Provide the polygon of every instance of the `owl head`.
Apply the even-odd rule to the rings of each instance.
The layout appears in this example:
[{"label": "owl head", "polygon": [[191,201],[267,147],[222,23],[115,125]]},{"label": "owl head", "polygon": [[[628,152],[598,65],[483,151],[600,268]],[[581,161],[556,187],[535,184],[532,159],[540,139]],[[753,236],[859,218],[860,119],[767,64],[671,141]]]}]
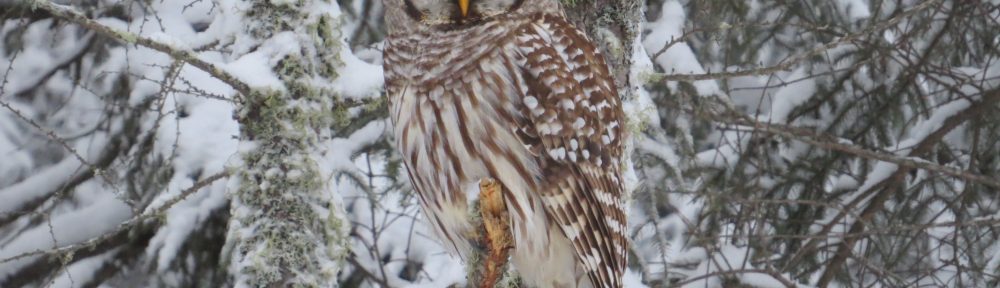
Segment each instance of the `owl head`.
[{"label": "owl head", "polygon": [[383,0],[386,10],[386,22],[390,31],[407,30],[422,27],[430,27],[447,29],[451,28],[455,29],[477,25],[501,15],[518,14],[529,14],[541,12],[550,12],[555,13],[559,11],[558,0]]}]

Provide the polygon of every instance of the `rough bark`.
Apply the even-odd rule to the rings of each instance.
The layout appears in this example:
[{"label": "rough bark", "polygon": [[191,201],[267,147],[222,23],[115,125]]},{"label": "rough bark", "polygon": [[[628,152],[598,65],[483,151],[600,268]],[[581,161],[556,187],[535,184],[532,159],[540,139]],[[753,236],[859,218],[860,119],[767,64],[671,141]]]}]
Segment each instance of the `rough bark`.
[{"label": "rough bark", "polygon": [[643,1],[635,0],[563,0],[567,16],[579,29],[583,30],[598,47],[603,52],[613,74],[621,96],[625,98],[631,97],[632,93],[630,87],[635,87],[639,79],[631,79],[630,71],[633,61],[633,52],[636,46],[636,41],[641,32],[640,25],[642,21]]}]

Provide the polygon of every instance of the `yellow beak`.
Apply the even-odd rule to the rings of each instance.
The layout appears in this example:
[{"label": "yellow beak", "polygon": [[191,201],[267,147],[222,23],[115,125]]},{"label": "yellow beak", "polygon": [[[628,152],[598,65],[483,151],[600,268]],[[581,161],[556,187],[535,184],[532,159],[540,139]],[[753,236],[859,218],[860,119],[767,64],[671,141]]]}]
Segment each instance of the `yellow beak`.
[{"label": "yellow beak", "polygon": [[468,13],[470,0],[459,0],[459,7],[461,11],[462,17],[467,17]]}]

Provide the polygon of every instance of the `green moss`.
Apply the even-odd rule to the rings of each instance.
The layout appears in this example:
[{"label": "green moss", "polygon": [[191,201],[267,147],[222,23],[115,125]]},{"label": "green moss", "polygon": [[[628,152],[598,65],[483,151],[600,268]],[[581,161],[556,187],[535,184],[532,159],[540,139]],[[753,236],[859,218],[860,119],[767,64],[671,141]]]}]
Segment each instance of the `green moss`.
[{"label": "green moss", "polygon": [[311,34],[314,41],[319,44],[320,48],[319,52],[322,66],[316,68],[316,73],[321,76],[330,79],[338,77],[337,68],[343,65],[339,53],[339,49],[334,49],[334,47],[340,48],[340,40],[342,36],[339,29],[342,23],[326,15],[322,15],[317,20],[307,27],[310,36]]},{"label": "green moss", "polygon": [[512,288],[523,287],[525,286],[519,274],[513,269],[508,269],[501,278],[495,286],[501,288]]},{"label": "green moss", "polygon": [[266,89],[257,89],[246,95],[246,99],[239,113],[242,134],[252,140],[276,135],[281,130],[276,121],[261,121],[269,119],[282,119],[284,115],[283,107],[285,106],[282,93],[278,91]]},{"label": "green moss", "polygon": [[[247,97],[247,101],[241,112],[243,133],[248,139],[257,142],[258,148],[243,155],[245,166],[256,168],[240,171],[241,185],[237,198],[257,212],[248,219],[241,219],[244,227],[257,227],[259,236],[244,240],[243,247],[264,247],[262,251],[258,251],[254,265],[245,268],[243,272],[251,276],[252,286],[268,286],[280,282],[290,272],[275,269],[290,269],[294,271],[312,271],[319,269],[312,251],[317,249],[316,240],[302,231],[318,233],[328,230],[330,215],[317,215],[311,205],[318,199],[325,199],[322,180],[317,164],[307,156],[317,140],[310,131],[314,131],[317,123],[330,122],[323,119],[331,117],[318,109],[308,109],[309,105],[302,105],[285,93],[271,90],[256,90]],[[342,227],[343,223],[336,222],[337,227]],[[285,71],[294,73],[295,69],[289,69]]]},{"label": "green moss", "polygon": [[638,78],[639,76],[639,81],[645,85],[652,85],[659,84],[665,80],[665,74],[652,72],[653,71],[645,71],[639,73]]},{"label": "green moss", "polygon": [[387,101],[387,97],[373,97],[374,100],[367,103],[366,104],[364,108],[366,112],[372,112],[383,109],[388,104]]},{"label": "green moss", "polygon": [[629,120],[626,125],[626,129],[633,135],[639,135],[647,129],[651,114],[657,113],[655,107],[647,107],[639,111],[638,115],[634,115],[633,117],[629,117],[628,116]]},{"label": "green moss", "polygon": [[333,115],[332,113],[333,119],[332,126],[336,128],[340,128],[345,127],[349,125],[351,121],[351,116],[348,109],[345,105],[339,105],[333,108]]},{"label": "green moss", "polygon": [[276,5],[271,1],[253,1],[251,8],[247,10],[246,15],[250,18],[257,19],[260,21],[253,21],[247,29],[253,36],[264,39],[281,31],[290,31],[295,29],[303,17],[300,7],[303,5],[303,1],[297,1],[289,5],[285,4]]},{"label": "green moss", "polygon": [[[262,142],[265,147],[244,155],[248,166],[262,168],[245,170],[241,175],[242,181],[238,194],[243,203],[258,212],[247,219],[242,219],[245,227],[257,227],[256,237],[245,240],[244,247],[263,247],[256,255],[253,265],[246,267],[243,272],[251,275],[251,286],[269,286],[284,280],[281,278],[289,272],[281,269],[309,272],[319,268],[315,262],[313,252],[318,248],[315,239],[304,231],[322,232],[327,230],[325,221],[316,221],[316,219],[329,219],[328,215],[320,216],[310,207],[316,198],[322,199],[321,180],[316,163],[293,153],[296,147],[304,149],[301,142],[291,141]],[[314,283],[309,287],[314,287],[320,283]]]},{"label": "green moss", "polygon": [[274,69],[282,80],[288,81],[308,76],[306,67],[298,57],[294,55],[286,55],[283,59],[278,62]]},{"label": "green moss", "polygon": [[113,30],[117,37],[122,40],[128,43],[129,44],[134,44],[138,41],[138,37],[134,34],[127,32],[117,30]]}]

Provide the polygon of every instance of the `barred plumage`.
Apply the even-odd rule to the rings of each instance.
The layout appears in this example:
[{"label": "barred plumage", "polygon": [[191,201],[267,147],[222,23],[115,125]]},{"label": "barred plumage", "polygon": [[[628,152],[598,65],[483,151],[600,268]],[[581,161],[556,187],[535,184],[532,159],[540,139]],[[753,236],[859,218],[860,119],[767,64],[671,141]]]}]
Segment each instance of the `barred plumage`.
[{"label": "barred plumage", "polygon": [[611,76],[602,56],[583,34],[566,21],[555,0],[474,0],[469,11],[462,11],[453,0],[384,0],[389,31],[384,56],[386,82],[396,142],[430,224],[438,231],[452,250],[464,258],[472,247],[468,237],[476,228],[468,218],[468,206],[481,178],[495,178],[503,185],[514,237],[513,264],[531,285],[546,287],[620,287],[626,263],[626,231],[621,170],[624,115]]}]

